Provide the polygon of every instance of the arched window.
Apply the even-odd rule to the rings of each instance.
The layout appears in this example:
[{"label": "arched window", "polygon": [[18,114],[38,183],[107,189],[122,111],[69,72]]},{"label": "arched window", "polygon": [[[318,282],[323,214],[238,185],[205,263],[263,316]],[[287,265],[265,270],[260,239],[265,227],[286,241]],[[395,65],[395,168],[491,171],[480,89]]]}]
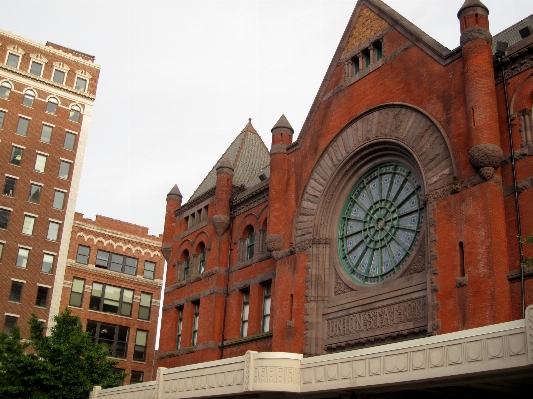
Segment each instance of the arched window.
[{"label": "arched window", "polygon": [[255,233],[252,227],[249,227],[246,242],[246,256],[245,260],[247,260],[251,259],[254,255],[254,251]]},{"label": "arched window", "polygon": [[7,99],[9,99],[10,94],[12,87],[12,86],[9,82],[5,81],[0,84],[0,98]]},{"label": "arched window", "polygon": [[59,102],[55,97],[52,97],[48,99],[48,101],[46,111],[47,112],[51,114],[56,115]]},{"label": "arched window", "polygon": [[205,271],[206,255],[206,249],[204,244],[200,242],[199,247],[200,251],[199,254],[199,258],[198,273],[200,274],[204,272]]},{"label": "arched window", "polygon": [[189,273],[190,265],[190,258],[189,253],[186,249],[184,252],[183,265],[183,280],[184,280],[188,277]]},{"label": "arched window", "polygon": [[33,107],[34,100],[36,96],[36,93],[32,90],[26,90],[24,94],[23,101],[23,105],[30,107]]},{"label": "arched window", "polygon": [[70,109],[69,120],[76,122],[80,121],[79,120],[79,117],[81,112],[81,108],[77,105],[73,105]]}]

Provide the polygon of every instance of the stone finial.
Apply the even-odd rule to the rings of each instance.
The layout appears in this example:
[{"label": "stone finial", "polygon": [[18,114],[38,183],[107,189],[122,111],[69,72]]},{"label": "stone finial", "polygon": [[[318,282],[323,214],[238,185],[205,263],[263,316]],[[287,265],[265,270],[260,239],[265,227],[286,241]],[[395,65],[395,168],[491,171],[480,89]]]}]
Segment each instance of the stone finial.
[{"label": "stone finial", "polygon": [[183,197],[177,185],[175,184],[172,189],[171,189],[167,195],[166,199],[167,201],[172,200],[176,200],[181,201]]},{"label": "stone finial", "polygon": [[256,129],[253,126],[251,122],[252,119],[251,118],[247,118],[249,119],[248,123],[241,132],[242,133],[248,131],[248,132],[257,133]]},{"label": "stone finial", "polygon": [[227,156],[224,156],[220,161],[216,167],[217,175],[222,173],[229,174],[233,174],[234,169],[232,164]]},{"label": "stone finial", "polygon": [[488,16],[489,12],[489,9],[479,0],[466,0],[463,5],[459,10],[457,14],[458,18],[460,18],[460,14],[464,11],[469,8],[477,7],[485,9],[487,13]]},{"label": "stone finial", "polygon": [[294,130],[288,121],[284,114],[282,114],[282,115],[278,121],[273,127],[270,131],[274,134],[279,133],[275,130],[282,129],[288,130],[291,132],[284,132],[282,133],[287,133],[291,135],[294,133]]}]

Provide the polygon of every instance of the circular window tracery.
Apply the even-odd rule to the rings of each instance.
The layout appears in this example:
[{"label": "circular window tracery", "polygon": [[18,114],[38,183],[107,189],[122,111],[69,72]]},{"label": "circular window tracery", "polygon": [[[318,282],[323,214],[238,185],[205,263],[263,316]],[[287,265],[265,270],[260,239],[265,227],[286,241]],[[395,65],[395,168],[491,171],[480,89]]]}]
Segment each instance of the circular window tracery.
[{"label": "circular window tracery", "polygon": [[388,279],[398,272],[410,256],[419,235],[423,216],[421,186],[416,176],[406,165],[399,163],[384,163],[373,168],[360,179],[351,191],[344,206],[339,223],[338,251],[341,263],[344,269],[353,280],[362,285],[376,285]]}]

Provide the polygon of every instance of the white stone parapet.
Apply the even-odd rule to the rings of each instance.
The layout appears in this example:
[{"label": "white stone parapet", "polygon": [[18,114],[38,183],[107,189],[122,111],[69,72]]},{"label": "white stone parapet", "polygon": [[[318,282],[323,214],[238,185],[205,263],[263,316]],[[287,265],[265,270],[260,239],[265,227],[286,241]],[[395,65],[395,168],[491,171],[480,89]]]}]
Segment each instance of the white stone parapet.
[{"label": "white stone parapet", "polygon": [[243,356],[169,369],[159,368],[157,381],[101,390],[97,387],[93,390],[92,399],[165,399],[210,397],[262,392],[310,393],[377,386],[382,387],[450,380],[460,377],[494,375],[499,371],[507,373],[516,369],[533,368],[533,305],[526,309],[526,319],[397,343],[307,358],[299,354],[276,352],[257,352],[249,351]]}]

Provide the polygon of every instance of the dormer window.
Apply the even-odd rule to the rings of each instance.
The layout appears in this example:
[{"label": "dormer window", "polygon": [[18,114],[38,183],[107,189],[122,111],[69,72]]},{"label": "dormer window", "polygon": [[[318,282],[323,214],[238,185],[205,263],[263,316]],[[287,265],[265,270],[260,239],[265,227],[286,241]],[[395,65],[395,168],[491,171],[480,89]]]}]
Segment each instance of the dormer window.
[{"label": "dormer window", "polygon": [[55,68],[53,75],[53,81],[60,84],[64,84],[66,73],[66,72],[56,69]]},{"label": "dormer window", "polygon": [[19,55],[12,53],[8,53],[8,55],[6,63],[9,66],[14,68],[18,68],[20,61],[20,55]]}]

